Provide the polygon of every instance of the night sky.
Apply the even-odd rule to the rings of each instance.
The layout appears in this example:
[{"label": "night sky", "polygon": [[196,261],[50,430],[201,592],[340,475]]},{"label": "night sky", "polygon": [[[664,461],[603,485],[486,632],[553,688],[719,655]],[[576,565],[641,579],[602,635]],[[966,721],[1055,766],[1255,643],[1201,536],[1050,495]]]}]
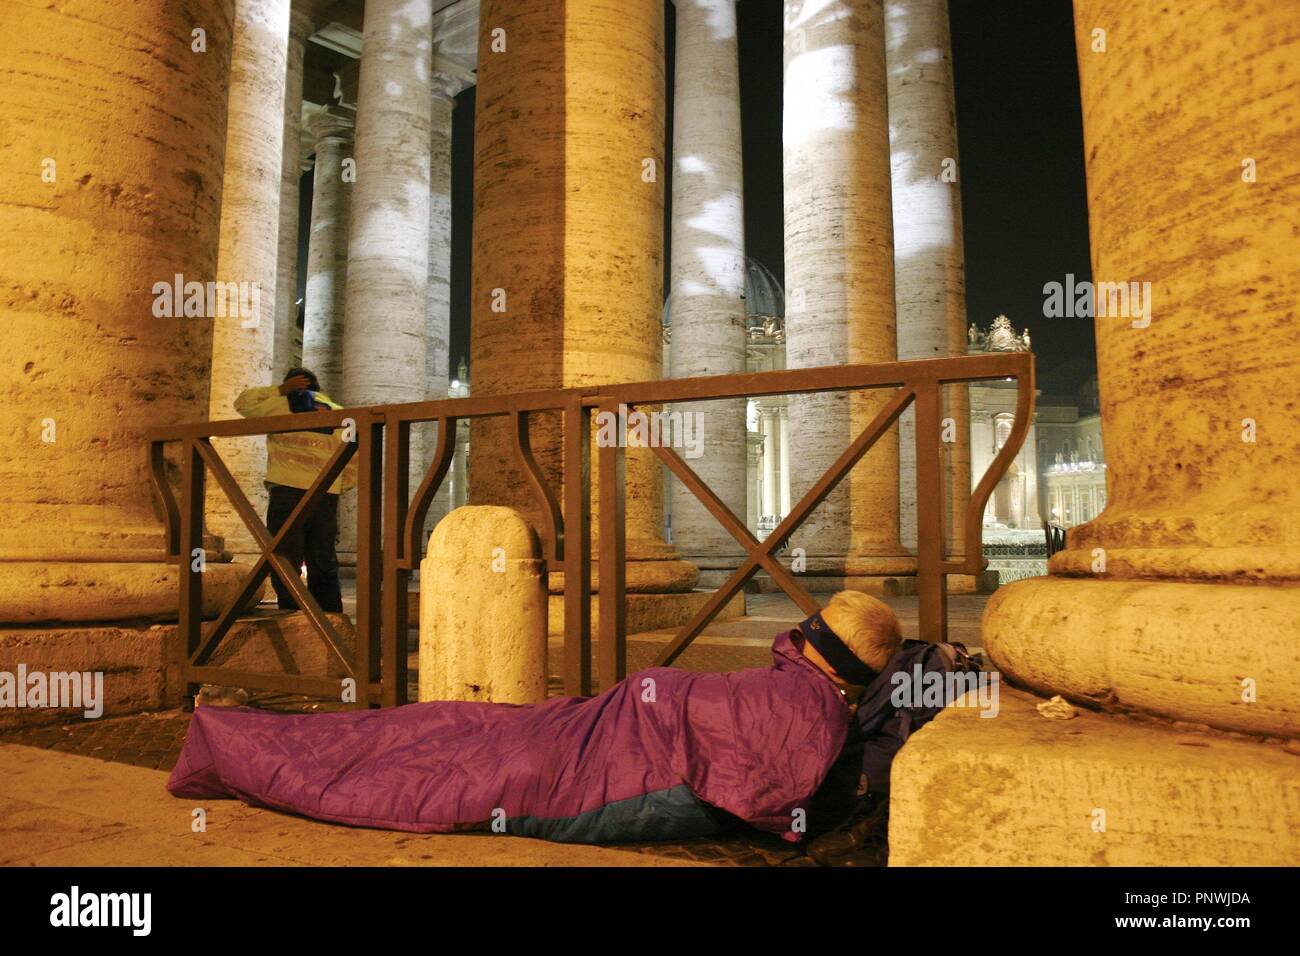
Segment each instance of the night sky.
[{"label": "night sky", "polygon": [[[1038,358],[1040,383],[1048,393],[1071,396],[1095,369],[1091,320],[1043,317],[1043,284],[1073,273],[1078,280],[1090,277],[1082,133],[1070,0],[950,0],[955,78],[969,320],[985,327],[1001,312],[1009,316],[1018,330],[1029,328]],[[747,253],[783,280],[781,124],[782,84],[782,0],[743,0],[738,6]],[[472,197],[474,88],[459,95],[454,121],[451,369],[469,349],[469,297]],[[672,5],[668,3],[669,78],[671,74]]]}]

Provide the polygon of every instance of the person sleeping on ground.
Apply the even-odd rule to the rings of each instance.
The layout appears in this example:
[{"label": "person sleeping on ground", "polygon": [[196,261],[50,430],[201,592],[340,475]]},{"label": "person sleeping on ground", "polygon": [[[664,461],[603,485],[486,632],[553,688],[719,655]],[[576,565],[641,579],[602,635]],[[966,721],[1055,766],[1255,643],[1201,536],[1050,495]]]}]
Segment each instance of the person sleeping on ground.
[{"label": "person sleeping on ground", "polygon": [[193,715],[184,748],[166,786],[174,796],[201,800],[223,798],[349,825],[434,833],[486,831],[581,843],[682,839],[719,833],[741,822],[796,842],[855,813],[887,791],[890,762],[909,734],[939,710],[894,706],[892,676],[915,667],[973,666],[958,646],[901,640],[897,618],[885,604],[862,593],[839,592],[824,610],[774,638],[772,666],[717,674],[660,667],[637,672],[595,697],[557,697],[532,705],[445,701],[324,714],[288,715],[247,708],[199,707]]}]

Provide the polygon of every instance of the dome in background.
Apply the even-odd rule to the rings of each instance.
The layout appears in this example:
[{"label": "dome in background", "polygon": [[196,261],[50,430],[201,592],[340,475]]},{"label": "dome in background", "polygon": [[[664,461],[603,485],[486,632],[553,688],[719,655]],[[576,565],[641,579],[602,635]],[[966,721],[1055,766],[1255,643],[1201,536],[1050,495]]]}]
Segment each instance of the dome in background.
[{"label": "dome in background", "polygon": [[[756,259],[746,256],[744,261],[745,273],[745,288],[744,292],[746,325],[752,337],[773,334],[771,330],[783,328],[785,301],[783,288],[771,271]],[[662,324],[666,329],[671,326],[671,314],[672,296],[665,298],[662,314]]]}]

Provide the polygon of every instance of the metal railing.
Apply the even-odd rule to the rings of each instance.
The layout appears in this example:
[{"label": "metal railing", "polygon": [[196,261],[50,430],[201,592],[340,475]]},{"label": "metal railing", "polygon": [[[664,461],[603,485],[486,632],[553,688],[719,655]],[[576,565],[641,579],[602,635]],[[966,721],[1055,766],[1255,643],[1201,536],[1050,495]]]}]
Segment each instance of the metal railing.
[{"label": "metal railing", "polygon": [[[591,415],[672,403],[869,389],[892,390],[878,414],[761,543],[670,446],[650,449],[745,549],[743,562],[660,654],[656,664],[671,664],[761,568],[808,615],[821,607],[774,556],[778,549],[910,405],[916,406],[916,487],[918,506],[917,586],[921,638],[942,641],[946,635],[946,574],[978,574],[986,566],[981,547],[982,516],[988,498],[1021,446],[1032,419],[1035,391],[1031,353],[997,353],[940,359],[665,380],[431,401],[155,428],[147,432],[152,481],[165,526],[169,556],[179,569],[180,674],[192,695],[205,682],[337,699],[340,682],[325,677],[255,673],[211,664],[212,656],[267,575],[279,575],[357,689],[357,707],[406,703],[409,583],[419,560],[422,530],[428,510],[452,463],[458,419],[509,418],[513,460],[523,472],[541,512],[539,532],[547,568],[564,570],[564,636],[562,675],[566,694],[592,693]],[[964,519],[965,555],[946,555],[943,524],[942,395],[943,386],[998,379],[1018,380],[1017,406],[1011,432],[971,495]],[[284,543],[354,456],[358,459],[356,641],[349,649],[282,552]],[[347,426],[356,440],[342,442],[281,529],[272,536],[211,444],[213,438],[264,435]],[[604,688],[626,675],[624,445],[602,443],[598,448],[599,618],[597,677]],[[206,476],[210,471],[261,548],[238,593],[206,626],[202,616],[202,570],[191,558],[202,545]],[[543,412],[562,416],[563,469],[558,493],[542,472],[531,449],[532,421]],[[408,485],[411,425],[436,421],[438,438],[432,462],[412,497]],[[167,478],[165,446],[180,445],[179,498]]]},{"label": "metal railing", "polygon": [[1046,555],[1049,560],[1056,553],[1066,548],[1067,536],[1066,528],[1054,522],[1043,522],[1046,545]]}]

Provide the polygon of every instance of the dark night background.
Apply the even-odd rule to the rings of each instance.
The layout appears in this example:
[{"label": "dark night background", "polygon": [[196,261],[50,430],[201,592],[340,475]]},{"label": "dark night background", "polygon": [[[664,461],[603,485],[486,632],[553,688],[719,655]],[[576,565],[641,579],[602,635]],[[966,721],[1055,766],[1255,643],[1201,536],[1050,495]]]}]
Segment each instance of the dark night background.
[{"label": "dark night background", "polygon": [[[950,0],[963,214],[968,320],[984,327],[1004,312],[1018,330],[1029,328],[1038,358],[1040,385],[1048,393],[1071,397],[1095,370],[1092,323],[1087,319],[1044,318],[1042,286],[1071,272],[1080,280],[1090,277],[1082,130],[1070,0]],[[783,280],[781,126],[782,86],[782,0],[741,0],[738,8],[747,252]],[[469,299],[472,197],[474,89],[460,94],[454,116],[451,371],[469,351]],[[672,76],[673,6],[668,2],[668,77]]]}]

